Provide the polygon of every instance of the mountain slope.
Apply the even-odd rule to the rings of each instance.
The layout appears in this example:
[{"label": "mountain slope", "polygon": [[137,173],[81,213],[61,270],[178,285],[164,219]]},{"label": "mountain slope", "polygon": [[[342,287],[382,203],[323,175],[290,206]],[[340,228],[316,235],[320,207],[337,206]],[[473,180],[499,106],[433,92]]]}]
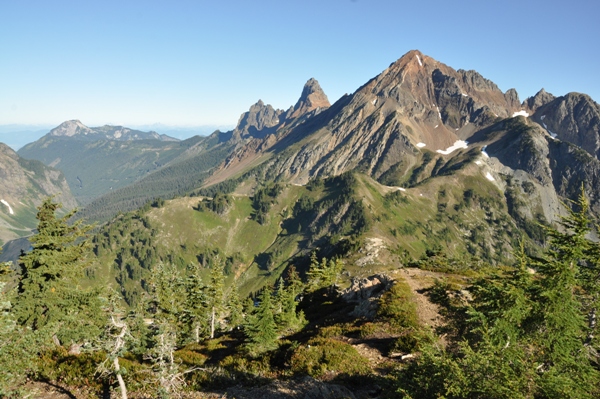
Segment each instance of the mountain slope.
[{"label": "mountain slope", "polygon": [[[432,150],[445,150],[458,140],[467,138],[480,128],[490,125],[498,118],[508,117],[520,108],[518,97],[514,89],[503,93],[492,83],[473,71],[457,71],[417,51],[411,51],[354,93],[341,99],[326,111],[327,115],[321,117],[322,124],[315,124],[311,130],[306,126],[272,132],[278,137],[269,147],[274,147],[274,152],[284,151],[286,155],[272,165],[280,177],[304,184],[313,176],[325,176],[338,174],[358,167],[377,178],[394,168],[404,171],[409,170],[416,162],[421,148]],[[275,141],[280,141],[283,135],[298,143],[296,150],[275,146]],[[229,165],[226,161],[220,173],[227,175]],[[239,149],[238,154],[242,154],[247,149]]]},{"label": "mountain slope", "polygon": [[36,228],[37,222],[35,218],[37,212],[36,208],[46,196],[55,196],[57,202],[61,202],[66,210],[76,207],[76,202],[71,193],[63,175],[60,171],[46,166],[39,161],[22,159],[7,145],[0,143],[0,180],[2,184],[0,188],[0,243],[2,244],[10,240],[30,235],[32,229]]},{"label": "mountain slope", "polygon": [[151,172],[158,169],[182,153],[193,144],[194,140],[182,142],[154,132],[142,132],[118,126],[106,126],[90,128],[77,121],[69,121],[63,123],[35,142],[27,145],[19,150],[19,155],[25,158],[38,160],[63,172],[72,191],[79,203],[85,205],[95,198],[115,189],[131,184]]}]

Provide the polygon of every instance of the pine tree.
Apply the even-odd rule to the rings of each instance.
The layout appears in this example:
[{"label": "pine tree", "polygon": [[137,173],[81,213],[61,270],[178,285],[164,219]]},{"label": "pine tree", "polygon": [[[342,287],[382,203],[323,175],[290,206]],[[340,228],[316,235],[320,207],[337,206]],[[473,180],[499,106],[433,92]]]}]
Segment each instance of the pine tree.
[{"label": "pine tree", "polygon": [[559,221],[560,229],[546,227],[550,247],[540,259],[526,256],[522,248],[516,257],[518,261],[511,273],[500,273],[481,280],[472,287],[473,299],[466,313],[464,341],[450,352],[431,347],[424,350],[421,358],[399,373],[400,391],[405,397],[416,398],[442,397],[449,398],[591,398],[598,397],[600,393],[600,373],[598,369],[597,343],[595,339],[595,314],[597,305],[600,244],[585,238],[589,231],[588,204],[583,192],[571,211]]},{"label": "pine tree", "polygon": [[187,326],[187,330],[194,342],[199,343],[202,332],[207,329],[208,311],[208,299],[206,295],[206,287],[203,282],[198,264],[192,271],[185,281],[185,302],[182,314],[182,321]]},{"label": "pine tree", "polygon": [[309,270],[307,274],[309,279],[308,285],[313,290],[329,287],[331,289],[333,289],[337,283],[340,275],[343,269],[343,263],[341,259],[333,259],[327,260],[327,258],[322,258],[320,264],[318,261],[314,251],[311,255],[311,262]]},{"label": "pine tree", "polygon": [[227,296],[227,309],[229,314],[228,319],[228,323],[230,328],[232,329],[238,326],[242,323],[243,319],[243,305],[239,296],[237,286],[234,281]]},{"label": "pine tree", "polygon": [[31,251],[21,256],[19,263],[21,267],[17,290],[18,294],[13,310],[18,323],[35,331],[44,329],[54,336],[55,342],[77,344],[98,336],[102,328],[103,322],[98,290],[84,289],[79,285],[79,281],[87,264],[87,257],[90,253],[89,243],[85,236],[91,227],[79,221],[69,225],[68,220],[74,215],[75,210],[60,218],[56,218],[56,211],[62,207],[48,198],[39,207],[37,217],[39,221],[37,232],[30,240],[33,247]]},{"label": "pine tree", "polygon": [[296,299],[303,289],[303,285],[293,265],[289,270],[285,284],[283,279],[279,279],[279,284],[276,295],[275,316],[278,331],[283,332],[287,330],[296,330],[302,326],[305,322],[303,313],[297,314],[297,301]]},{"label": "pine tree", "polygon": [[176,325],[182,314],[185,301],[185,296],[184,281],[178,269],[173,264],[165,264],[161,262],[155,266],[152,272],[150,280],[150,285],[155,307],[155,317],[162,320],[166,320],[174,325]]},{"label": "pine tree", "polygon": [[211,264],[210,281],[206,291],[207,300],[207,304],[210,320],[210,338],[213,339],[215,333],[216,325],[222,313],[224,305],[224,265],[219,256],[217,256]]},{"label": "pine tree", "polygon": [[273,313],[272,292],[272,288],[268,286],[263,289],[259,299],[260,303],[254,310],[251,315],[247,320],[245,331],[250,344],[251,350],[255,352],[261,352],[275,348],[277,339],[277,329]]}]

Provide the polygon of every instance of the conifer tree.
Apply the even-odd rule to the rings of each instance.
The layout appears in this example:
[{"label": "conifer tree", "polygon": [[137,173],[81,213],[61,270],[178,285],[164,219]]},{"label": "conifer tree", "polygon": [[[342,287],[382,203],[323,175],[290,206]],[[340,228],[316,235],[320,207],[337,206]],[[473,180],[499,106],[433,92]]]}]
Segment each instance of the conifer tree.
[{"label": "conifer tree", "polygon": [[442,397],[449,398],[594,398],[600,396],[600,373],[598,369],[597,343],[594,336],[598,273],[600,246],[586,237],[590,227],[587,201],[583,192],[571,211],[559,221],[561,229],[546,228],[550,247],[540,259],[526,256],[523,249],[517,254],[517,263],[511,273],[501,273],[481,280],[472,287],[473,299],[467,308],[465,340],[450,352],[431,347],[424,350],[422,356],[400,373],[400,391],[405,397],[416,398]]},{"label": "conifer tree", "polygon": [[243,305],[239,296],[237,286],[234,281],[231,286],[230,290],[227,296],[227,309],[229,314],[228,319],[229,327],[232,329],[238,326],[242,323],[243,319]]},{"label": "conifer tree", "polygon": [[256,352],[260,352],[276,348],[277,334],[277,329],[273,313],[272,292],[272,288],[268,286],[263,289],[259,299],[260,303],[254,310],[248,319],[245,329],[246,334],[249,340],[251,349]]},{"label": "conifer tree", "polygon": [[202,331],[206,330],[208,317],[208,299],[206,295],[206,287],[203,282],[198,264],[192,271],[185,281],[185,302],[182,314],[182,322],[186,325],[191,338],[197,343],[199,343]]},{"label": "conifer tree", "polygon": [[165,264],[161,262],[154,267],[150,280],[150,285],[155,307],[156,318],[162,319],[166,320],[174,325],[176,325],[182,314],[185,301],[185,296],[184,281],[178,269],[173,264]]},{"label": "conifer tree", "polygon": [[70,212],[58,219],[55,212],[62,207],[48,198],[39,206],[37,217],[39,222],[37,232],[30,240],[33,247],[31,251],[21,256],[19,263],[21,267],[17,290],[18,295],[14,305],[13,311],[18,323],[35,331],[44,329],[53,336],[56,343],[78,344],[91,339],[100,333],[103,323],[98,290],[84,289],[79,285],[79,281],[87,264],[87,257],[90,252],[90,247],[85,235],[91,227],[84,225],[80,220],[70,225],[68,221],[75,211]]},{"label": "conifer tree", "polygon": [[332,259],[322,258],[320,264],[318,261],[314,251],[311,255],[311,262],[308,274],[309,281],[308,283],[312,290],[329,287],[331,290],[336,285],[343,268],[343,263],[341,259]]},{"label": "conifer tree", "polygon": [[301,292],[303,285],[293,265],[288,272],[287,280],[284,285],[284,280],[280,279],[276,295],[275,316],[278,331],[282,332],[288,330],[295,330],[301,327],[305,322],[303,312],[299,316],[296,311],[297,307],[297,303],[296,299]]},{"label": "conifer tree", "polygon": [[216,324],[222,314],[224,305],[224,265],[218,254],[211,264],[210,281],[206,291],[207,301],[207,305],[209,313],[210,323],[210,338],[213,339],[215,334]]}]

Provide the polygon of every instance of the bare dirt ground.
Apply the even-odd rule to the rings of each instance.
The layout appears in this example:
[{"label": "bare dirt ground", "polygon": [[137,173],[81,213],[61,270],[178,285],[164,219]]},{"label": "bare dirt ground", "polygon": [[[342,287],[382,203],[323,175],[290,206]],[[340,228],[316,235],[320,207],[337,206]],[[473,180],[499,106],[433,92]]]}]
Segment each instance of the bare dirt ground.
[{"label": "bare dirt ground", "polygon": [[425,294],[425,290],[433,286],[435,280],[444,277],[439,273],[423,270],[416,268],[404,268],[398,270],[397,273],[408,284],[412,291],[417,305],[417,313],[421,323],[434,329],[442,325],[443,321],[442,317],[439,312],[440,310],[438,306],[430,301]]}]

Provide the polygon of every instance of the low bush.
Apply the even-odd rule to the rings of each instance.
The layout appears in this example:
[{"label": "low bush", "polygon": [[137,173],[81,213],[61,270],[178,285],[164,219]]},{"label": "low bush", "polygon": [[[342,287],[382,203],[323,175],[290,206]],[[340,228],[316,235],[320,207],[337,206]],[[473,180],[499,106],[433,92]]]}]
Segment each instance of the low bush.
[{"label": "low bush", "polygon": [[333,372],[337,374],[356,375],[364,375],[370,372],[367,360],[358,353],[355,348],[348,344],[331,338],[315,338],[308,341],[307,345],[299,346],[293,353],[290,362],[293,373],[305,373],[314,377],[322,377],[329,372]]}]

